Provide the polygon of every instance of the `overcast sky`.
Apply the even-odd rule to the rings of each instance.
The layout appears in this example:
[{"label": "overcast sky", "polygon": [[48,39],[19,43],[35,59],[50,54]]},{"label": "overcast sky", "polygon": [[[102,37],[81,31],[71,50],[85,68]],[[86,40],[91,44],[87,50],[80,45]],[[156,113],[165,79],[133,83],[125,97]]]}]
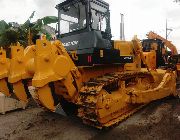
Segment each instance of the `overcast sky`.
[{"label": "overcast sky", "polygon": [[[111,16],[111,21],[112,33],[115,39],[119,39],[119,33],[120,13],[123,13],[125,16],[125,36],[128,41],[136,34],[139,38],[143,39],[148,32],[152,30],[161,35],[165,37],[165,24],[166,18],[168,21],[168,27],[173,29],[169,36],[169,40],[171,40],[178,48],[180,51],[180,5],[172,1],[174,0],[105,0],[110,4]],[[41,17],[46,16],[57,15],[57,12],[54,6],[64,0],[0,0],[0,20],[4,20],[8,22],[15,21],[21,23],[25,22],[30,15],[31,15],[32,11],[36,11],[34,20]]]}]

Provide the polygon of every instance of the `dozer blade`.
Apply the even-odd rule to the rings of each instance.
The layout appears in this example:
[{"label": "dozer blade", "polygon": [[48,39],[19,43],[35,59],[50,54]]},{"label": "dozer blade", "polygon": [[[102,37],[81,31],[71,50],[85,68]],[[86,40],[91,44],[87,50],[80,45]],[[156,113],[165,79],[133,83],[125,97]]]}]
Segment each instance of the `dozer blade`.
[{"label": "dozer blade", "polygon": [[[176,87],[176,76],[175,72],[171,71],[159,70],[158,69],[159,73],[157,71],[157,78],[159,78],[158,82],[159,80],[160,82],[153,88],[152,88],[145,90],[136,90],[127,92],[127,93],[129,96],[129,103],[134,104],[146,104],[152,101],[164,98],[170,96],[177,96]],[[163,73],[163,77],[161,79],[160,76],[160,71],[162,75]]]}]

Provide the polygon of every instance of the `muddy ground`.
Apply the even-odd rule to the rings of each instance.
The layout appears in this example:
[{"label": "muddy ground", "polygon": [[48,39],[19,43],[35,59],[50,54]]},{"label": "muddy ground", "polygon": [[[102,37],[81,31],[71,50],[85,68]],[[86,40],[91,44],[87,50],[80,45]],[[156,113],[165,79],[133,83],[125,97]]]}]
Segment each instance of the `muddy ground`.
[{"label": "muddy ground", "polygon": [[169,98],[153,102],[136,113],[128,119],[124,121],[118,126],[112,129],[108,130],[101,131],[91,127],[84,125],[79,119],[75,118],[71,118],[47,112],[33,105],[32,105],[25,110],[20,110],[9,112],[5,115],[0,115],[0,139],[28,140],[75,140],[87,140],[85,139],[94,140],[109,140],[107,139],[114,140],[149,140],[153,139],[172,140],[180,140],[180,99],[176,98]]}]

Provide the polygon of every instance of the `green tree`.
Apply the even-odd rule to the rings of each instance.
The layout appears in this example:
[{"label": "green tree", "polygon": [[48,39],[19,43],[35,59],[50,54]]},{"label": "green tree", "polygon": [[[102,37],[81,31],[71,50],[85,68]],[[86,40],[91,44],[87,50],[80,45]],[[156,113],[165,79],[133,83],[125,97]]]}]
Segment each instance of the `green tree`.
[{"label": "green tree", "polygon": [[[37,20],[37,21],[32,23],[31,20],[34,16],[35,12],[35,10],[30,16],[27,21],[23,24],[21,25],[17,23],[13,22],[14,23],[7,23],[3,20],[0,21],[0,46],[4,47],[5,48],[9,47],[11,44],[15,44],[18,42],[21,44],[25,47],[29,44],[28,39],[29,37],[30,39],[30,40],[38,38],[36,37],[42,33],[43,33],[47,35],[47,37],[50,37],[49,33],[43,27],[46,25],[53,23],[57,23],[58,19],[57,17],[53,16],[47,16]],[[49,39],[51,38],[46,38]]]}]

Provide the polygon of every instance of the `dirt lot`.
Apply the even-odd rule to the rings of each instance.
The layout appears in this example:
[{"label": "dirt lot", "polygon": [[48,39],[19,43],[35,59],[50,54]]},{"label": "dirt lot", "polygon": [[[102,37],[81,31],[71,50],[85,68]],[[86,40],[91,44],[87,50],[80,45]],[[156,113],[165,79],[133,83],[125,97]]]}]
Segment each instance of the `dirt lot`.
[{"label": "dirt lot", "polygon": [[30,140],[50,139],[55,140],[84,140],[88,139],[93,140],[98,140],[102,139],[104,140],[109,139],[114,140],[118,139],[125,140],[131,140],[129,139],[138,140],[158,139],[169,140],[176,140],[180,139],[180,99],[169,98],[158,101],[152,103],[145,107],[141,110],[115,128],[109,130],[103,131],[98,130],[94,128],[84,125],[79,119],[75,118],[69,118],[64,116],[51,113],[43,110],[33,105],[32,105],[26,110],[21,110],[10,112],[5,115],[0,115],[0,139]]}]

